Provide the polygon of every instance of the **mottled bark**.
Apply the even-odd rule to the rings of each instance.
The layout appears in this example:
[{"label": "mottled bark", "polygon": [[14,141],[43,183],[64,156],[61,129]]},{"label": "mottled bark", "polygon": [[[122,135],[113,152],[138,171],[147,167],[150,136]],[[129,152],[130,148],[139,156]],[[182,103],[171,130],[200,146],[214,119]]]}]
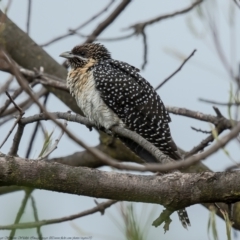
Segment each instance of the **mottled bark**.
[{"label": "mottled bark", "polygon": [[211,172],[197,173],[172,173],[159,176],[153,175],[137,175],[121,173],[100,171],[96,169],[92,169],[83,167],[74,168],[66,165],[55,163],[49,163],[46,161],[37,161],[25,160],[20,158],[6,157],[0,157],[0,186],[12,185],[23,186],[74,194],[102,198],[160,204],[169,209],[173,210],[189,206],[197,203],[208,202],[225,202],[229,203],[233,202],[240,201],[240,184],[235,184],[240,182],[240,176],[238,172],[227,172],[215,173]]}]

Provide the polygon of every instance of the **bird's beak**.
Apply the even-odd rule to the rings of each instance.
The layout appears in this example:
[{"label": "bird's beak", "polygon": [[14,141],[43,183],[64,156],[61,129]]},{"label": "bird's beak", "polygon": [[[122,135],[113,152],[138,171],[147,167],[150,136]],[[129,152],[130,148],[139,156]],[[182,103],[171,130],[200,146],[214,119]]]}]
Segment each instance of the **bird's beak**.
[{"label": "bird's beak", "polygon": [[66,52],[62,52],[64,53],[60,54],[60,58],[61,57],[69,59],[75,57],[73,53],[72,55],[72,52],[68,51]]},{"label": "bird's beak", "polygon": [[87,58],[82,57],[78,55],[74,55],[71,51],[66,51],[68,52],[64,52],[58,56],[69,59],[73,58],[77,58],[83,61],[87,61]]}]

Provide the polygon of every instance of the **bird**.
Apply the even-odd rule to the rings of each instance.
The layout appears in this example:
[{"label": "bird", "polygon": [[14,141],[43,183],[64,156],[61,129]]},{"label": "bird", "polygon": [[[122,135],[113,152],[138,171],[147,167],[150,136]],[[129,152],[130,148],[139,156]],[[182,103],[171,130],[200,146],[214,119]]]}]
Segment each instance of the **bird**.
[{"label": "bird", "polygon": [[[175,160],[182,160],[181,156],[175,143],[172,138],[169,126],[171,119],[160,97],[146,79],[140,75],[139,69],[125,62],[113,59],[111,54],[105,46],[99,43],[87,43],[75,46],[71,51],[64,52],[59,56],[67,59],[70,67],[66,81],[67,87],[85,116],[98,127],[105,128],[108,134],[113,126],[118,126],[126,128],[137,133],[155,146],[166,155]],[[146,162],[158,162],[156,158],[143,148],[131,140],[120,136],[118,137],[135,153]],[[190,221],[185,209],[178,210],[179,219],[184,227],[190,226]]]}]

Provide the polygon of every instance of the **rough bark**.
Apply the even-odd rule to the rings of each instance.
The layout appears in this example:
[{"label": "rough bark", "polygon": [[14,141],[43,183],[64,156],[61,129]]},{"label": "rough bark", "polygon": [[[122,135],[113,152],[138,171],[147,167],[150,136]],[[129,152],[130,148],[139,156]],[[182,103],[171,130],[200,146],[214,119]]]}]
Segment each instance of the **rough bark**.
[{"label": "rough bark", "polygon": [[92,169],[83,167],[75,168],[69,166],[56,163],[49,163],[45,161],[37,161],[25,160],[20,158],[6,157],[0,157],[0,186],[12,185],[23,186],[74,194],[102,198],[160,204],[169,209],[173,210],[204,202],[223,202],[230,203],[240,201],[240,184],[235,184],[240,182],[240,176],[238,172],[227,172],[215,173],[211,172],[197,173],[174,173],[158,176],[152,175],[148,176],[144,175],[137,175],[121,173],[100,171],[96,169]]}]

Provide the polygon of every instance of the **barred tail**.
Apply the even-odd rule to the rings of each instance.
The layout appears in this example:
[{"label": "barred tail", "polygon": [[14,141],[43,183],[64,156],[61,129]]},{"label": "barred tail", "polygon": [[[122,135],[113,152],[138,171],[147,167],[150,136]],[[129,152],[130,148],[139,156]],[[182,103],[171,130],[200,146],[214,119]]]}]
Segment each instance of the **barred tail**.
[{"label": "barred tail", "polygon": [[179,218],[183,226],[183,227],[187,229],[188,225],[190,228],[191,224],[188,216],[188,214],[185,208],[183,209],[181,209],[177,211]]}]

